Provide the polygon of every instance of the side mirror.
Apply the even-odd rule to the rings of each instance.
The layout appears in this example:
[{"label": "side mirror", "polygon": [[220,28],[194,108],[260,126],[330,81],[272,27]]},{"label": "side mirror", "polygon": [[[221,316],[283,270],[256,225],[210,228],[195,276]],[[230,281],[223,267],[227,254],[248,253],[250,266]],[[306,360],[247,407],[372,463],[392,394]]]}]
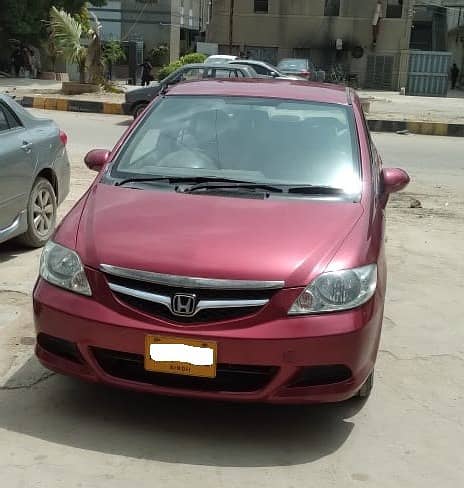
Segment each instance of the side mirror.
[{"label": "side mirror", "polygon": [[111,152],[107,150],[103,149],[94,149],[87,153],[84,159],[86,166],[91,170],[99,172],[106,164],[108,162]]},{"label": "side mirror", "polygon": [[279,74],[277,72],[273,71],[272,73],[271,71],[271,75],[274,79],[275,78],[279,77]]},{"label": "side mirror", "polygon": [[403,189],[408,185],[410,181],[410,177],[404,170],[397,168],[384,168],[382,171],[382,176],[383,190],[386,195],[397,192]]}]

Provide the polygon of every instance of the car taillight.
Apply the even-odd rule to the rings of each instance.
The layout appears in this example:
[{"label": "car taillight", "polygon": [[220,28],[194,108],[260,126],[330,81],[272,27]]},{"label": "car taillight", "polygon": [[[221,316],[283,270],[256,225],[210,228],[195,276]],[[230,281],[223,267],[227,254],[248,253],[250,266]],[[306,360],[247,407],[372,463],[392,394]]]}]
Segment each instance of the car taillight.
[{"label": "car taillight", "polygon": [[62,143],[65,147],[67,145],[68,137],[66,133],[64,131],[60,130],[59,132],[59,136]]},{"label": "car taillight", "polygon": [[309,79],[311,74],[311,72],[307,70],[302,70],[300,73],[300,75],[304,77]]}]

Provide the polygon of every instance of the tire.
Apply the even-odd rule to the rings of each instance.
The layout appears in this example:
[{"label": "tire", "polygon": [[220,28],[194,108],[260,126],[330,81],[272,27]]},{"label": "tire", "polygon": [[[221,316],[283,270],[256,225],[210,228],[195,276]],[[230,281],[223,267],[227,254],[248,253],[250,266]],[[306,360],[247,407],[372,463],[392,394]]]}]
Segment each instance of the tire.
[{"label": "tire", "polygon": [[373,388],[374,382],[374,372],[373,370],[360,389],[357,396],[360,398],[367,399],[370,395]]},{"label": "tire", "polygon": [[134,119],[137,119],[145,109],[146,108],[148,104],[144,103],[139,103],[141,104],[136,105],[133,111],[133,115]]},{"label": "tire", "polygon": [[57,211],[57,205],[55,192],[51,184],[47,179],[39,177],[35,181],[30,194],[26,211],[27,215],[28,231],[18,238],[23,244],[29,247],[36,248],[43,247],[53,233],[55,228]]}]

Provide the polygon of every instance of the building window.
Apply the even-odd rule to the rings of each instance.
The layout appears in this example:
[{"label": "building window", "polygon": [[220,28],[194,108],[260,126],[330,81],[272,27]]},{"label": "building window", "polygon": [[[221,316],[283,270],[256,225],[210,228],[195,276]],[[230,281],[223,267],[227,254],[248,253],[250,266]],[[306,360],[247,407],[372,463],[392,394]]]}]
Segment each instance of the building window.
[{"label": "building window", "polygon": [[340,0],[325,0],[324,16],[339,16],[340,14]]},{"label": "building window", "polygon": [[402,18],[403,12],[403,0],[387,0],[387,4],[386,17],[389,18]]},{"label": "building window", "polygon": [[268,0],[254,0],[254,12],[257,13],[268,13]]}]

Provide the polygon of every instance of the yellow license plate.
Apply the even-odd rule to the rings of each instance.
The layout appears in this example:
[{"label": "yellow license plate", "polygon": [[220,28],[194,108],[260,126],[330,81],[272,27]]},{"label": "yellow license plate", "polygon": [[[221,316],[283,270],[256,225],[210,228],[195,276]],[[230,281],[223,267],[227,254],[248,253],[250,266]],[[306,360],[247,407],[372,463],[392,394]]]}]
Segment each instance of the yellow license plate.
[{"label": "yellow license plate", "polygon": [[166,373],[190,376],[212,378],[216,377],[217,352],[217,343],[210,341],[195,340],[182,338],[153,335],[147,335],[145,339],[145,355],[144,366],[146,370],[154,372]]}]

